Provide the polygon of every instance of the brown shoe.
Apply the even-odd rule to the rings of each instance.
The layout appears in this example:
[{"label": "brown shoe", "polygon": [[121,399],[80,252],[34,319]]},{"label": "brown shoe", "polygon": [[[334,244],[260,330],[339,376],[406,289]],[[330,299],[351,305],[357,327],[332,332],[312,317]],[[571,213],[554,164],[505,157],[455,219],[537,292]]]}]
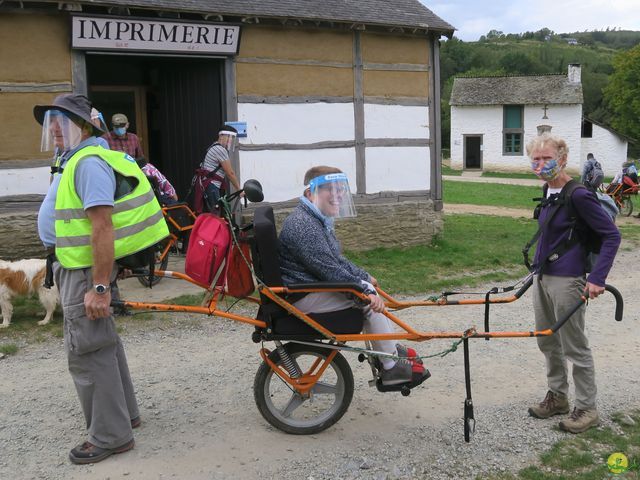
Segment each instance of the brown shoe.
[{"label": "brown shoe", "polygon": [[123,445],[112,449],[102,448],[92,444],[93,443],[87,441],[77,446],[69,452],[69,457],[70,461],[75,464],[86,464],[99,462],[114,454],[123,453],[134,448],[135,443],[133,439]]},{"label": "brown shoe", "polygon": [[570,408],[567,397],[565,395],[557,394],[549,390],[546,395],[543,401],[529,408],[528,412],[530,416],[541,419],[545,419],[555,415],[569,413]]},{"label": "brown shoe", "polygon": [[574,434],[583,432],[594,426],[599,425],[599,416],[596,408],[583,410],[575,407],[568,419],[559,422],[559,427],[560,429]]},{"label": "brown shoe", "polygon": [[134,429],[138,428],[141,424],[141,418],[142,417],[138,416],[130,420],[131,424],[131,428]]}]

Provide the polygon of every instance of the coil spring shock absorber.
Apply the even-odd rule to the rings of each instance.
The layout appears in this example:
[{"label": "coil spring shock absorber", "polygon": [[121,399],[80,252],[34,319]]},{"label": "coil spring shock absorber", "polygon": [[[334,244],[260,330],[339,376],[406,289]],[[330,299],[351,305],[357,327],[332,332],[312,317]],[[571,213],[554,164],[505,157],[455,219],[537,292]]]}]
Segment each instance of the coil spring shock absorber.
[{"label": "coil spring shock absorber", "polygon": [[289,374],[291,378],[298,378],[302,376],[302,372],[295,361],[293,360],[284,347],[280,341],[276,341],[276,349],[285,368]]}]

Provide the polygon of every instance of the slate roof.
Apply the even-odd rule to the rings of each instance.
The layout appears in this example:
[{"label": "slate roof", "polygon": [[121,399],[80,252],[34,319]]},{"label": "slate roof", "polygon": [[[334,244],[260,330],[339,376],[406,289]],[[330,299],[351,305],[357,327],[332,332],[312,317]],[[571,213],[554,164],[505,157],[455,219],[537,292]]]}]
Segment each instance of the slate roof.
[{"label": "slate roof", "polygon": [[476,77],[455,77],[449,105],[464,106],[496,105],[515,104],[521,105],[532,104],[583,104],[583,98],[582,87],[580,83],[569,83],[567,75],[556,75],[528,76]]},{"label": "slate roof", "polygon": [[328,21],[365,24],[381,26],[428,29],[441,32],[446,35],[453,35],[454,27],[437,16],[417,0],[105,0],[80,0],[73,3],[96,6],[109,6],[195,13],[228,16],[244,16],[280,19],[297,19],[313,21]]}]

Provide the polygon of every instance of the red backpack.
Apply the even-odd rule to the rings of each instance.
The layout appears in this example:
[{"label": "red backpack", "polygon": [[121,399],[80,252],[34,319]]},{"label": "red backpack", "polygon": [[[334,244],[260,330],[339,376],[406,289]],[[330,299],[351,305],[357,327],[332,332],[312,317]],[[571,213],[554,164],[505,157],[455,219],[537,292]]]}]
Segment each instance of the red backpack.
[{"label": "red backpack", "polygon": [[198,216],[191,232],[185,263],[185,273],[197,282],[206,285],[211,285],[217,274],[216,286],[224,285],[227,264],[224,262],[227,257],[231,239],[229,227],[225,221],[216,215],[205,213]]}]

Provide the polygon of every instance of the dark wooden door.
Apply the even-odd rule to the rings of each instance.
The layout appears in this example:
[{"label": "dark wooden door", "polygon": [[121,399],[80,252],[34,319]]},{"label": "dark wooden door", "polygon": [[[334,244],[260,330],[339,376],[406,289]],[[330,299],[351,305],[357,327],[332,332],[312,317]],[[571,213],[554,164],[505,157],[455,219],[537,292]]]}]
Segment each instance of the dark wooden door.
[{"label": "dark wooden door", "polygon": [[203,159],[207,149],[217,138],[217,130],[223,119],[223,107],[222,62],[218,60],[180,59],[166,59],[157,65],[156,73],[151,75],[152,83],[148,97],[150,141],[150,158],[170,180],[178,192],[179,199],[183,199],[189,188],[194,171]]},{"label": "dark wooden door", "polygon": [[481,151],[482,137],[480,136],[466,136],[465,139],[464,169],[482,169],[482,164]]}]

